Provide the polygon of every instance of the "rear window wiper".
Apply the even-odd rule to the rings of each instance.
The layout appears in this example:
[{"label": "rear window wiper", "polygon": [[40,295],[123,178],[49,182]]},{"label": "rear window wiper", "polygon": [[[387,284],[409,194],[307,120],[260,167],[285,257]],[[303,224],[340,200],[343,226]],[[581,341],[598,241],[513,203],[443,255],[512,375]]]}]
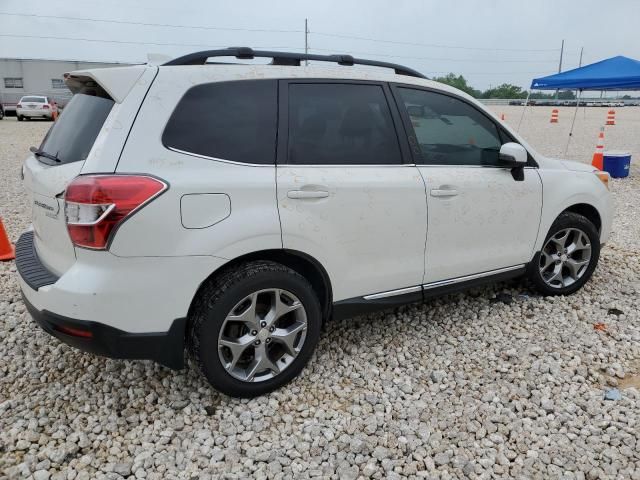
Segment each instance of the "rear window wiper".
[{"label": "rear window wiper", "polygon": [[34,146],[33,146],[29,149],[34,155],[43,157],[54,161],[58,163],[62,162],[57,156],[46,152],[45,151]]}]

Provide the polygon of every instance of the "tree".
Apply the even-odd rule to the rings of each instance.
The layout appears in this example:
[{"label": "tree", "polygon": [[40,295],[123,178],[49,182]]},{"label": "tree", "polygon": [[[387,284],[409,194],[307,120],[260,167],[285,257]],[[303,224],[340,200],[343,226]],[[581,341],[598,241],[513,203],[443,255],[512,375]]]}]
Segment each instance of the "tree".
[{"label": "tree", "polygon": [[482,98],[488,98],[511,99],[526,98],[528,92],[523,91],[521,87],[514,85],[505,83],[494,88],[486,90],[482,95]]},{"label": "tree", "polygon": [[446,84],[453,87],[463,91],[474,97],[479,98],[481,94],[481,92],[468,85],[467,80],[461,75],[457,75],[457,77],[454,73],[450,73],[443,77],[437,77],[433,78],[434,81]]},{"label": "tree", "polygon": [[555,94],[544,93],[540,91],[532,91],[531,95],[530,96],[531,99],[551,99],[555,98]]},{"label": "tree", "polygon": [[558,94],[558,99],[563,100],[572,100],[576,98],[574,91],[568,90],[564,90],[566,91],[559,91]]}]

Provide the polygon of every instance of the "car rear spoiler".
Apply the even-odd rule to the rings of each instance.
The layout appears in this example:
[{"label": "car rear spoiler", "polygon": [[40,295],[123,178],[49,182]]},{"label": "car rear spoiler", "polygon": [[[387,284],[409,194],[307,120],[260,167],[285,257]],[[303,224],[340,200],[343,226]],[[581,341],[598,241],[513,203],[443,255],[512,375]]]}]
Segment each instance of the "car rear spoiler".
[{"label": "car rear spoiler", "polygon": [[157,68],[144,65],[134,65],[136,66],[117,67],[82,70],[70,72],[64,74],[65,83],[72,93],[85,93],[93,95],[108,97],[112,99],[117,103],[122,103],[128,94],[147,68]]}]

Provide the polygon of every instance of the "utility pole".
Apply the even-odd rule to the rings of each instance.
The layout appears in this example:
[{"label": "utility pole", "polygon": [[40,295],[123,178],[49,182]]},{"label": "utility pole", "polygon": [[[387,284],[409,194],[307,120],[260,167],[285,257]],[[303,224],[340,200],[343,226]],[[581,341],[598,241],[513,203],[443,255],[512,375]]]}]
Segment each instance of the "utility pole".
[{"label": "utility pole", "polygon": [[564,46],[564,38],[562,41],[560,55],[559,64],[558,73],[561,73],[562,69],[563,54]]},{"label": "utility pole", "polygon": [[584,47],[581,47],[579,62],[579,67],[583,66],[582,65],[583,53]]},{"label": "utility pole", "polygon": [[[309,19],[305,18],[305,26],[304,30],[305,34],[305,54],[308,54],[308,36],[309,32],[308,27],[308,20]],[[308,66],[308,60],[305,60],[305,66]]]},{"label": "utility pole", "polygon": [[[563,54],[564,46],[564,38],[562,41],[560,55],[558,71],[558,73],[561,73],[562,69]],[[559,89],[556,89],[556,94],[555,96],[557,101],[558,97]]]},{"label": "utility pole", "polygon": [[[579,69],[582,65],[583,53],[584,47],[581,47],[580,55],[579,60]],[[578,90],[576,90],[576,96],[578,96]],[[585,111],[585,116],[586,114],[586,109]]]}]

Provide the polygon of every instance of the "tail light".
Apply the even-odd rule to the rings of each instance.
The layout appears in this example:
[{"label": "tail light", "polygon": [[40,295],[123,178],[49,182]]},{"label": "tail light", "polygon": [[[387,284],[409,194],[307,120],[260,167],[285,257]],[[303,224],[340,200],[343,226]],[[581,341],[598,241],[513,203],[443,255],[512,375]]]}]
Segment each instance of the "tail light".
[{"label": "tail light", "polygon": [[43,109],[49,109],[50,107],[48,104],[44,104],[43,107]]},{"label": "tail light", "polygon": [[99,250],[106,249],[110,240],[118,226],[128,217],[165,191],[169,186],[161,180],[149,176],[127,175],[84,175],[76,177],[68,186],[65,195],[65,211],[67,227],[71,240],[76,246]]},{"label": "tail light", "polygon": [[18,108],[22,108],[22,106],[19,102],[16,107]]}]

